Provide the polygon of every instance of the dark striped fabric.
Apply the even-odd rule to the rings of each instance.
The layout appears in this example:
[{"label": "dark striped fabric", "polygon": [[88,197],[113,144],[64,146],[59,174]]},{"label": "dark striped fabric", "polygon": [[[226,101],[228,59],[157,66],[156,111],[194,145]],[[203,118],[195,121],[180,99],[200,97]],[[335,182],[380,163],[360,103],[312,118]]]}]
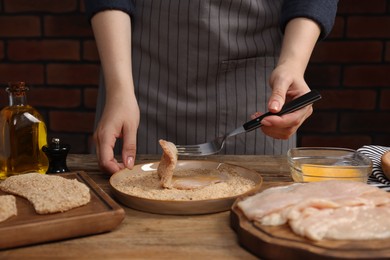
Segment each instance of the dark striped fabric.
[{"label": "dark striped fabric", "polygon": [[[141,120],[138,132],[137,154],[152,154],[161,153],[158,143],[158,139],[165,139],[177,144],[194,144],[206,142],[237,128],[250,119],[250,115],[256,111],[267,111],[266,103],[272,91],[268,85],[269,76],[276,64],[281,44],[280,22],[281,0],[208,0],[135,0],[136,10],[133,21],[133,74],[138,101],[141,112]],[[265,136],[258,130],[229,139],[222,153],[233,154],[285,154],[287,150],[295,145],[295,136],[288,140],[275,140]],[[97,115],[101,115],[104,99],[104,85],[100,87]]]},{"label": "dark striped fabric", "polygon": [[372,174],[369,178],[368,183],[371,185],[376,186],[383,189],[387,191],[390,191],[390,180],[386,178],[386,177],[383,173],[381,166],[381,158],[384,153],[390,150],[390,147],[379,146],[375,145],[368,145],[362,147],[358,149],[358,153],[359,152],[366,155],[367,156],[371,159],[373,163],[373,167]]}]

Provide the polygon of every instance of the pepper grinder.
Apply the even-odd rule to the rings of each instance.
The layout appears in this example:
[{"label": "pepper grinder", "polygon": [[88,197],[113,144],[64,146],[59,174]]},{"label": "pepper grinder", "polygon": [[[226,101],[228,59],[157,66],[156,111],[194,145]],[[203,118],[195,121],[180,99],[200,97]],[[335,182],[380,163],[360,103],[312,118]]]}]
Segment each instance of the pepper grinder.
[{"label": "pepper grinder", "polygon": [[49,165],[48,169],[46,173],[48,174],[55,173],[60,173],[69,172],[69,170],[66,164],[66,161],[67,155],[70,149],[70,145],[68,144],[61,144],[59,138],[52,138],[52,143],[48,146],[43,146],[42,148],[43,152],[47,155],[49,161]]}]

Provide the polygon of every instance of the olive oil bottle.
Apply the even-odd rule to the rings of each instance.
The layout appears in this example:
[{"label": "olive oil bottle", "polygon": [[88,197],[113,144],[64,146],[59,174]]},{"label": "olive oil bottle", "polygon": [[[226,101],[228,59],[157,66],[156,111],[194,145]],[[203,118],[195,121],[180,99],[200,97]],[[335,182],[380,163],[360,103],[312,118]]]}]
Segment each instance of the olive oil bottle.
[{"label": "olive oil bottle", "polygon": [[47,133],[46,126],[42,117],[36,109],[27,104],[27,94],[28,88],[24,82],[11,82],[6,89],[9,95],[9,105],[0,111],[0,179],[4,179],[10,176],[20,174],[31,172],[38,172],[43,174],[47,171],[49,163],[45,154],[42,150],[43,146],[47,145]]}]

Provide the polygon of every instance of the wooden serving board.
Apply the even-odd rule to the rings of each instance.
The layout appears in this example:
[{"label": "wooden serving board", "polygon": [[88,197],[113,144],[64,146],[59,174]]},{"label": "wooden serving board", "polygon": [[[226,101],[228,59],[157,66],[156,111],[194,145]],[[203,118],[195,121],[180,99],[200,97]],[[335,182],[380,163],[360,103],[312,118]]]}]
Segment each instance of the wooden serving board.
[{"label": "wooden serving board", "polygon": [[236,231],[238,238],[240,244],[258,257],[266,259],[333,259],[341,258],[348,259],[390,259],[390,239],[376,240],[324,240],[316,242],[297,235],[290,229],[288,225],[276,226],[265,226],[249,221],[237,206],[237,203],[244,198],[238,198],[232,206],[230,218],[231,222],[231,227]]},{"label": "wooden serving board", "polygon": [[[86,205],[61,213],[48,214],[40,215],[36,213],[30,202],[23,198],[16,196],[18,214],[0,223],[0,249],[11,248],[28,245],[77,237],[111,231],[119,225],[124,218],[125,214],[124,210],[109,196],[84,172],[76,172],[72,173],[61,174],[61,176],[71,179],[76,179],[85,184],[90,188],[91,196],[91,201]],[[4,194],[0,190],[0,194]]]}]

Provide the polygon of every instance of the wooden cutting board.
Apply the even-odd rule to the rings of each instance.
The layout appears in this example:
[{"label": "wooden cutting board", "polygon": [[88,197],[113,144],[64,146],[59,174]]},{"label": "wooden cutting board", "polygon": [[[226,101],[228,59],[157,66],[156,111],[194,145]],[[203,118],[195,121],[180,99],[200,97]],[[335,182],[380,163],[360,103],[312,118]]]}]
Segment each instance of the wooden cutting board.
[{"label": "wooden cutting board", "polygon": [[236,232],[241,245],[257,256],[263,259],[332,259],[340,258],[349,259],[390,259],[390,239],[376,240],[359,240],[361,241],[345,240],[336,241],[330,240],[324,240],[317,242],[301,237],[292,232],[288,225],[276,226],[263,226],[248,220],[246,217],[236,205],[243,198],[239,198],[235,202],[232,207],[230,216],[231,226]]},{"label": "wooden cutting board", "polygon": [[60,175],[70,179],[76,179],[81,182],[86,184],[90,189],[91,195],[91,201],[84,206],[72,209],[66,212],[41,215],[37,214],[30,202],[23,198],[16,196],[18,215],[0,223],[0,249],[10,248],[64,239],[77,237],[110,231],[115,228],[123,221],[125,214],[124,210],[109,196],[84,172],[74,172]]}]

